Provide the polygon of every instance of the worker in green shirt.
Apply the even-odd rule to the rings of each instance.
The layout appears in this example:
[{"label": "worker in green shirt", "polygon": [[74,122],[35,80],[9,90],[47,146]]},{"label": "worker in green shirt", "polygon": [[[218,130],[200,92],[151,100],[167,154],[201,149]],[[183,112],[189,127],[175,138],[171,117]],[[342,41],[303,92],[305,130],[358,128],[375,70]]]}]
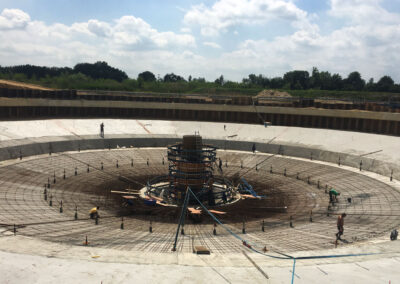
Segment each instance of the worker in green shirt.
[{"label": "worker in green shirt", "polygon": [[337,196],[341,194],[338,192],[333,188],[331,188],[329,192],[330,202],[330,203],[334,204],[332,203],[337,202]]}]

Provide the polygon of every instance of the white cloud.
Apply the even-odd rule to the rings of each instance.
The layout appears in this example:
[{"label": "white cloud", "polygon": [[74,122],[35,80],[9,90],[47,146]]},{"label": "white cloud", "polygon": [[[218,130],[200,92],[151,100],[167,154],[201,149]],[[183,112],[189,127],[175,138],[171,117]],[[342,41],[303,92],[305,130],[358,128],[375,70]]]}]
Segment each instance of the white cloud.
[{"label": "white cloud", "polygon": [[331,7],[329,11],[329,14],[335,17],[348,19],[347,20],[354,24],[369,24],[386,23],[400,20],[400,16],[397,14],[391,13],[383,8],[380,4],[383,1],[379,0],[330,0]]},{"label": "white cloud", "polygon": [[[125,16],[110,22],[103,22],[95,19],[70,25],[60,24],[48,25],[42,22],[30,20],[29,15],[19,10],[3,10],[0,15],[0,65],[32,64],[52,66],[72,66],[79,62],[91,62],[102,60],[125,71],[133,77],[144,70],[150,70],[162,76],[166,73],[173,72],[182,76],[205,77],[211,81],[223,74],[227,80],[239,80],[251,73],[262,74],[269,76],[282,76],[285,72],[295,69],[310,70],[312,66],[345,76],[355,70],[360,71],[364,79],[371,77],[378,79],[384,75],[390,75],[396,82],[400,82],[400,21],[399,14],[387,11],[380,5],[380,1],[331,0],[329,10],[324,15],[324,21],[335,23],[340,22],[340,26],[328,32],[321,31],[312,21],[317,17],[308,14],[295,6],[296,2],[259,0],[235,1],[221,0],[209,8],[203,5],[189,10],[185,16],[185,23],[192,26],[198,25],[205,34],[216,34],[229,29],[229,33],[225,36],[240,42],[235,46],[229,46],[229,52],[214,41],[202,41],[199,47],[188,26],[183,26],[180,33],[169,31],[159,31],[142,19],[134,16]],[[294,32],[288,35],[271,38],[245,38],[246,34],[239,29],[240,33],[235,30],[235,25],[262,24],[261,28],[268,28],[268,22],[277,18],[287,20],[294,28]],[[208,48],[218,48],[218,56],[213,57]],[[199,18],[197,12],[201,11],[206,18]],[[219,41],[225,43],[234,42],[228,39]]]},{"label": "white cloud", "polygon": [[112,29],[112,33],[116,43],[123,45],[126,47],[135,49],[138,46],[149,48],[164,48],[174,46],[188,46],[195,47],[195,40],[193,36],[188,34],[177,34],[173,32],[159,32],[142,19],[131,16],[125,16],[115,21],[116,23]]},{"label": "white cloud", "polygon": [[195,41],[193,36],[187,34],[181,35],[176,34],[172,32],[161,32],[163,33],[158,33],[154,35],[151,37],[154,42],[157,46],[161,48],[166,47],[172,45],[184,46],[189,47],[194,47],[195,45]]},{"label": "white cloud", "polygon": [[18,29],[25,28],[28,23],[30,20],[30,18],[28,14],[18,9],[5,9],[1,12],[0,17],[0,30],[5,29]]},{"label": "white cloud", "polygon": [[185,33],[191,33],[191,29],[187,27],[182,27],[180,30],[180,32]]},{"label": "white cloud", "polygon": [[[400,20],[398,14],[390,13],[378,5],[380,1],[347,1],[332,0],[330,14],[335,17],[349,19],[343,26],[327,34],[321,34],[318,30],[300,29],[291,35],[277,37],[271,40],[244,40],[235,51],[223,54],[217,66],[223,66],[238,78],[244,73],[262,73],[270,76],[281,75],[285,72],[296,69],[310,70],[313,65],[321,69],[347,76],[350,72],[355,70],[360,71],[365,80],[371,77],[378,79],[384,75],[390,75],[398,82],[400,78],[400,70],[398,66],[400,62]],[[353,11],[359,11],[355,18],[351,17]],[[344,4],[344,2],[352,2],[352,5]],[[339,5],[342,1],[344,5]],[[384,21],[381,17],[385,17]]]},{"label": "white cloud", "polygon": [[[69,26],[58,23],[47,25],[42,22],[36,21],[31,21],[29,15],[20,10],[14,9],[4,9],[0,16],[0,28],[7,28],[1,35],[6,42],[10,35],[14,41],[19,40],[28,43],[33,39],[33,43],[39,40],[46,40],[46,44],[54,43],[53,37],[58,40],[90,42],[91,41],[99,41],[105,44],[124,46],[135,49],[147,48],[148,49],[172,47],[191,47],[195,46],[195,40],[193,36],[188,34],[179,34],[172,32],[160,32],[153,28],[146,22],[140,18],[132,16],[124,16],[111,23],[102,22],[95,19],[80,23],[74,23]],[[15,30],[23,28],[25,29],[16,32]],[[60,42],[60,48],[63,43]]]},{"label": "white cloud", "polygon": [[295,27],[312,27],[309,22],[307,12],[300,9],[291,1],[281,0],[218,0],[213,6],[208,7],[203,4],[193,6],[184,16],[184,23],[187,25],[199,25],[201,29],[201,33],[205,36],[215,36],[222,32],[226,32],[228,28],[238,25],[261,24],[278,19],[287,21]]},{"label": "white cloud", "polygon": [[221,49],[221,46],[218,44],[214,42],[203,42],[203,45],[217,49]]},{"label": "white cloud", "polygon": [[[188,48],[192,48],[196,46],[195,38],[189,34],[180,34],[169,31],[163,32],[158,31],[142,19],[132,16],[124,16],[111,22],[104,22],[94,19],[85,22],[75,23],[68,25],[57,23],[49,25],[39,21],[32,21],[28,14],[20,10],[14,9],[4,9],[0,15],[0,58],[0,65],[31,64],[57,66],[73,65],[79,62],[88,61],[106,60],[111,64],[116,61],[121,63],[118,67],[128,71],[142,71],[141,66],[134,63],[134,67],[126,65],[127,58],[135,58],[142,55],[143,51],[162,54],[163,50],[170,49],[174,50],[174,54],[180,54]],[[124,57],[120,59],[113,57],[119,54]],[[169,60],[172,66],[173,59]],[[141,68],[138,70],[132,68]]]},{"label": "white cloud", "polygon": [[103,37],[108,37],[112,35],[112,30],[111,26],[107,23],[98,21],[99,20],[89,20],[88,24],[87,22],[87,27],[89,31],[98,36]]}]

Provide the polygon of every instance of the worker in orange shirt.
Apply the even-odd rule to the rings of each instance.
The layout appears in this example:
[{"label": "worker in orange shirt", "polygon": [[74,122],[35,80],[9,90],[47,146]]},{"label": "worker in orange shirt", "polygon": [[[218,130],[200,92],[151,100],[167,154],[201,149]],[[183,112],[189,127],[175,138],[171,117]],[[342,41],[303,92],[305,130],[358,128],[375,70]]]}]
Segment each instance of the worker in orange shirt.
[{"label": "worker in orange shirt", "polygon": [[338,232],[336,235],[337,239],[340,240],[341,240],[341,236],[343,235],[344,229],[344,218],[346,217],[346,213],[342,213],[342,214],[338,216],[337,224]]}]

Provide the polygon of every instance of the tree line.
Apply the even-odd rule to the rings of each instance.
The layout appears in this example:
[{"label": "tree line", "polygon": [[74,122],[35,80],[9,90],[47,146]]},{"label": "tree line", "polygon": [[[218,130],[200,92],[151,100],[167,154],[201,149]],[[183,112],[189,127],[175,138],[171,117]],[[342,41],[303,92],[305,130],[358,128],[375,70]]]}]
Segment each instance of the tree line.
[{"label": "tree line", "polygon": [[[261,74],[260,75],[250,74],[247,78],[243,78],[241,83],[234,82],[225,80],[223,75],[214,80],[214,83],[219,86],[229,86],[240,85],[243,87],[250,87],[255,88],[260,87],[264,88],[294,90],[306,90],[310,89],[331,90],[364,91],[396,92],[400,92],[400,85],[395,83],[391,77],[386,75],[382,77],[375,83],[373,78],[369,79],[368,83],[362,78],[360,73],[356,71],[350,73],[347,78],[343,78],[338,74],[332,74],[327,71],[320,72],[317,67],[313,67],[311,77],[308,71],[296,70],[285,73],[283,77],[279,77],[269,78]],[[186,82],[186,80],[181,76],[171,73],[165,75],[163,79],[158,79],[158,81],[165,82],[176,82],[181,81]],[[145,71],[138,75],[138,79],[149,82],[157,81],[155,75],[149,71]],[[204,78],[193,78],[189,75],[187,82],[196,81],[201,82],[206,82]]]},{"label": "tree line", "polygon": [[339,74],[332,74],[327,71],[320,71],[315,67],[313,67],[311,76],[308,71],[304,71],[298,70],[285,73],[283,77],[277,77],[270,79],[260,75],[251,74],[241,82],[246,84],[259,85],[265,88],[278,88],[296,90],[306,90],[310,89],[329,90],[364,91],[395,92],[400,92],[400,85],[395,83],[391,77],[386,75],[382,77],[375,83],[373,78],[371,78],[366,82],[358,71],[351,72],[346,78],[342,78]]},{"label": "tree line", "polygon": [[125,72],[118,69],[110,66],[105,62],[99,61],[93,64],[89,63],[80,63],[76,64],[73,68],[67,67],[50,67],[30,65],[23,65],[4,67],[0,67],[0,73],[4,75],[8,75],[19,74],[25,75],[27,79],[35,79],[39,80],[46,77],[57,77],[63,75],[77,74],[81,73],[94,79],[111,79],[120,82],[129,78]]},{"label": "tree line", "polygon": [[166,74],[162,77],[156,77],[154,73],[147,71],[142,72],[135,78],[129,78],[125,72],[110,66],[105,62],[100,61],[95,63],[78,63],[73,68],[67,67],[48,67],[29,65],[23,65],[4,67],[0,67],[0,78],[39,83],[52,87],[63,88],[71,88],[106,89],[168,91],[192,91],[203,87],[219,89],[273,89],[296,90],[320,90],[343,91],[395,92],[400,93],[400,85],[395,83],[391,77],[386,75],[381,77],[376,83],[372,77],[366,82],[358,71],[352,72],[345,78],[338,74],[332,74],[327,71],[320,71],[315,66],[310,73],[304,70],[287,71],[283,76],[270,78],[263,75],[250,74],[240,82],[225,80],[223,74],[213,81],[207,81],[203,78],[184,77],[173,73]]}]

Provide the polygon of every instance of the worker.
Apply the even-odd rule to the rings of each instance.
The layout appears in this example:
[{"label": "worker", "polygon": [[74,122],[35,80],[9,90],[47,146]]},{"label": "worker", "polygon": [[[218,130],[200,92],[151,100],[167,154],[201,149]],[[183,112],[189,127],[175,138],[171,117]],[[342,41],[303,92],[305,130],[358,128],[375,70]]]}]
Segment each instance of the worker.
[{"label": "worker", "polygon": [[341,240],[341,236],[343,235],[344,231],[344,218],[346,217],[346,213],[342,213],[342,214],[338,216],[337,224],[338,232],[336,235],[336,238],[339,240]]},{"label": "worker", "polygon": [[252,151],[254,154],[256,150],[256,146],[255,143],[253,143],[252,150]]},{"label": "worker", "polygon": [[222,161],[223,160],[219,159],[219,168],[222,172]]},{"label": "worker", "polygon": [[337,196],[338,196],[341,194],[338,192],[333,188],[331,188],[329,192],[330,203],[335,204],[333,203],[339,201],[337,200]]},{"label": "worker", "polygon": [[224,131],[226,131],[226,125],[224,125]]},{"label": "worker", "polygon": [[223,191],[222,196],[222,200],[224,204],[227,203],[227,196],[225,191]]},{"label": "worker", "polygon": [[90,215],[90,218],[93,219],[99,218],[100,216],[98,212],[99,208],[99,206],[93,208],[89,211]]},{"label": "worker", "polygon": [[100,135],[103,139],[104,137],[104,125],[103,121],[100,125]]},{"label": "worker", "polygon": [[390,238],[392,241],[397,240],[398,235],[398,231],[396,229],[392,230],[392,231],[390,235]]}]

